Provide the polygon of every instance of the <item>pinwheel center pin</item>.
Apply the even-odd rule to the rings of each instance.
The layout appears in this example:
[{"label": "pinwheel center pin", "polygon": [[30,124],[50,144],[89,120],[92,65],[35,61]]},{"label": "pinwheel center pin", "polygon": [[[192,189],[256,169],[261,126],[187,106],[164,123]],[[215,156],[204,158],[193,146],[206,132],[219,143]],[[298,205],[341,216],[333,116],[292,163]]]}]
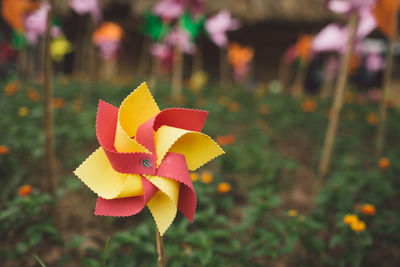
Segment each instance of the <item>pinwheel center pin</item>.
[{"label": "pinwheel center pin", "polygon": [[143,160],[142,161],[142,165],[147,168],[151,168],[152,166],[151,162],[149,161],[151,160],[145,159]]}]

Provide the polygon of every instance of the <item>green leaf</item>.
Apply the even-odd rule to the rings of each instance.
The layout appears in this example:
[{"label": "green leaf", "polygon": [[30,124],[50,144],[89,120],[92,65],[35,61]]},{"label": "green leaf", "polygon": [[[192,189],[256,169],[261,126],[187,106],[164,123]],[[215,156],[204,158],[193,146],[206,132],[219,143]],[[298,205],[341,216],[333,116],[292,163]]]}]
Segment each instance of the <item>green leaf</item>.
[{"label": "green leaf", "polygon": [[40,256],[38,256],[35,254],[33,255],[35,258],[39,263],[41,267],[46,267],[46,266],[43,261],[38,257]]}]

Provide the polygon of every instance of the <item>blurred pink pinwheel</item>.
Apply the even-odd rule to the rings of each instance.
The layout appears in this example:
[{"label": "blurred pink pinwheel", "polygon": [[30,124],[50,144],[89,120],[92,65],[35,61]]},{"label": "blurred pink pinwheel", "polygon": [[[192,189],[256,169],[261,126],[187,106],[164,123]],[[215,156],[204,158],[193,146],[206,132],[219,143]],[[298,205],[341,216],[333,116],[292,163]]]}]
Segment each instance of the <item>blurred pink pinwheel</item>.
[{"label": "blurred pink pinwheel", "polygon": [[77,168],[74,173],[93,191],[98,195],[95,214],[106,216],[129,216],[137,214],[147,205],[151,212],[161,235],[165,232],[175,218],[178,209],[191,221],[193,221],[197,200],[190,176],[189,170],[193,171],[224,152],[211,138],[200,132],[209,112],[203,111],[178,108],[171,108],[160,111],[145,83],[143,83],[127,97],[118,108],[100,100],[97,114],[96,127],[96,134],[100,147]]},{"label": "blurred pink pinwheel", "polygon": [[[347,26],[341,26],[335,23],[331,23],[321,30],[314,38],[312,44],[312,52],[317,53],[331,51],[342,53],[344,52],[349,36],[349,31]],[[360,18],[356,34],[355,45],[355,52],[359,53],[361,50],[361,44],[365,37],[367,37],[377,26],[375,19],[372,14],[370,10],[363,10],[360,14]]]},{"label": "blurred pink pinwheel", "polygon": [[334,12],[341,14],[349,14],[353,12],[358,12],[358,13],[364,10],[371,10],[377,0],[330,0],[328,3],[328,8]]},{"label": "blurred pink pinwheel", "polygon": [[367,55],[365,64],[368,71],[372,72],[373,73],[377,72],[383,69],[385,64],[384,63],[383,57],[378,53],[374,52],[372,52]]},{"label": "blurred pink pinwheel", "polygon": [[239,20],[235,19],[232,19],[230,13],[226,10],[222,10],[217,14],[207,20],[205,24],[205,28],[210,35],[211,40],[219,47],[225,47],[228,43],[227,31],[237,30],[240,26]]},{"label": "blurred pink pinwheel", "polygon": [[157,15],[161,16],[163,19],[168,20],[176,19],[177,18],[184,12],[185,2],[184,0],[161,0],[153,7],[153,12]]},{"label": "blurred pink pinwheel", "polygon": [[50,11],[51,7],[48,2],[43,2],[38,9],[30,13],[25,17],[25,21],[24,21],[27,40],[32,44],[36,44],[40,36],[42,36],[45,34],[47,27],[47,20],[48,12]]},{"label": "blurred pink pinwheel", "polygon": [[80,15],[90,14],[94,22],[97,23],[102,19],[101,11],[98,0],[70,0],[69,3],[70,7],[77,13]]},{"label": "blurred pink pinwheel", "polygon": [[177,27],[171,31],[165,38],[165,41],[168,45],[176,47],[181,51],[188,54],[192,54],[196,52],[196,47],[194,43],[191,40],[190,34],[185,30],[178,27]]}]

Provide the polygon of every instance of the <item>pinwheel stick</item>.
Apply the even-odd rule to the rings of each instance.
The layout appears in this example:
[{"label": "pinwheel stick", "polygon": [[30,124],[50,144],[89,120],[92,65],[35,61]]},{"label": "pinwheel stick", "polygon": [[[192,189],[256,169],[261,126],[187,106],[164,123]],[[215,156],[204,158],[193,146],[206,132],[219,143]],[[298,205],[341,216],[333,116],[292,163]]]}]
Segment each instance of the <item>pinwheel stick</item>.
[{"label": "pinwheel stick", "polygon": [[222,48],[219,50],[220,71],[220,87],[222,88],[227,85],[228,74],[229,68],[227,61],[226,49]]},{"label": "pinwheel stick", "polygon": [[183,76],[183,54],[179,49],[177,46],[174,49],[174,57],[173,55],[174,61],[173,71],[172,82],[172,100],[178,103],[181,101],[182,96]]},{"label": "pinwheel stick", "polygon": [[[377,134],[376,147],[376,152],[379,157],[383,154],[384,146],[385,130],[385,126],[387,119],[387,113],[388,101],[390,97],[391,93],[391,77],[393,65],[393,59],[395,42],[397,41],[397,32],[391,37],[389,39],[389,46],[386,55],[386,64],[384,72],[383,85],[384,87],[383,96],[380,101],[379,112],[379,118]],[[393,15],[393,19],[391,21],[391,29],[396,29],[398,21],[398,14],[397,14],[399,2],[398,1],[394,1]]]},{"label": "pinwheel stick", "polygon": [[158,229],[156,229],[156,241],[158,257],[158,266],[160,267],[164,267],[166,266],[165,251],[164,247],[163,240],[162,236],[160,234]]},{"label": "pinwheel stick", "polygon": [[357,29],[358,25],[359,18],[357,14],[352,14],[349,20],[348,25],[349,30],[350,34],[346,48],[345,53],[342,58],[338,80],[335,90],[334,102],[329,114],[329,123],[327,128],[323,150],[318,172],[318,177],[316,182],[316,186],[314,189],[318,190],[319,187],[318,184],[322,184],[322,181],[326,174],[329,168],[331,156],[336,134],[338,126],[340,112],[343,104],[343,98],[348,77],[349,62],[353,49],[354,42]]},{"label": "pinwheel stick", "polygon": [[53,7],[54,9],[53,1],[48,1],[52,8],[51,8],[48,14],[48,23],[45,38],[44,66],[44,116],[45,138],[45,170],[47,181],[48,190],[54,197],[56,187],[55,164],[54,145],[53,120],[52,101],[53,95],[52,80],[53,70],[50,53],[50,46],[51,38],[50,33],[51,23],[53,15]]}]

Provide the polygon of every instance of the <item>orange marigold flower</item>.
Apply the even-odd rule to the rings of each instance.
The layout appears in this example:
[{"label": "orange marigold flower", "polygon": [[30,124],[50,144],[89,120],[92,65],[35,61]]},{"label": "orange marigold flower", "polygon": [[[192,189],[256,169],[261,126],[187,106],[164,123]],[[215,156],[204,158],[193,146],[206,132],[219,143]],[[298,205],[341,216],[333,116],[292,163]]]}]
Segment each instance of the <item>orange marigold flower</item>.
[{"label": "orange marigold flower", "polygon": [[219,183],[217,187],[217,191],[221,194],[225,194],[229,192],[231,189],[231,185],[229,183],[223,182],[221,183]]},{"label": "orange marigold flower", "polygon": [[0,155],[5,155],[9,153],[10,151],[9,147],[5,145],[0,145]]},{"label": "orange marigold flower", "polygon": [[308,113],[313,112],[316,110],[317,105],[315,101],[313,100],[306,100],[301,103],[301,107],[303,111],[304,112]]},{"label": "orange marigold flower", "polygon": [[260,110],[259,108],[261,114],[264,115],[268,115],[270,113],[270,109],[268,105],[264,104],[260,106]]},{"label": "orange marigold flower", "polygon": [[366,224],[362,220],[358,220],[353,222],[350,224],[351,229],[356,232],[358,233],[364,231],[366,228]]},{"label": "orange marigold flower", "polygon": [[192,173],[190,173],[190,177],[193,182],[194,182],[198,180],[198,175],[199,177],[198,173],[194,172]]},{"label": "orange marigold flower", "polygon": [[366,121],[367,119],[367,122],[371,125],[375,125],[377,124],[379,119],[377,114],[374,112],[370,112],[367,116]]},{"label": "orange marigold flower", "polygon": [[361,213],[365,215],[375,215],[376,213],[376,209],[374,205],[368,204],[364,204],[366,205],[363,205],[361,209]]},{"label": "orange marigold flower", "polygon": [[30,195],[32,193],[33,189],[31,185],[24,185],[20,187],[18,191],[18,195],[21,196],[21,197]]},{"label": "orange marigold flower", "polygon": [[65,107],[65,100],[61,98],[54,98],[53,101],[53,107],[56,108],[61,108]]},{"label": "orange marigold flower", "polygon": [[18,89],[17,83],[15,82],[11,82],[7,84],[5,88],[5,94],[8,96],[14,95]]},{"label": "orange marigold flower", "polygon": [[34,88],[28,88],[27,91],[27,95],[29,99],[33,102],[38,102],[40,99],[40,95],[36,89]]},{"label": "orange marigold flower", "polygon": [[239,110],[239,106],[238,102],[234,102],[236,101],[230,103],[228,108],[230,112],[237,112]]},{"label": "orange marigold flower", "polygon": [[206,171],[202,173],[201,177],[201,181],[204,183],[208,184],[212,182],[213,181],[213,177],[212,173],[211,173],[207,171]]},{"label": "orange marigold flower", "polygon": [[359,220],[358,216],[353,214],[348,214],[343,218],[343,222],[348,225],[349,225]]},{"label": "orange marigold flower", "polygon": [[379,167],[381,170],[385,170],[389,168],[390,166],[390,159],[386,157],[383,157],[379,159]]},{"label": "orange marigold flower", "polygon": [[29,109],[26,107],[20,107],[18,111],[18,115],[21,117],[24,117],[28,115],[29,113]]},{"label": "orange marigold flower", "polygon": [[229,135],[221,136],[217,136],[216,140],[218,144],[222,146],[229,145],[235,143],[236,139],[236,137],[232,134],[227,134]]},{"label": "orange marigold flower", "polygon": [[293,217],[299,216],[297,215],[299,214],[298,210],[292,209],[288,211],[288,216]]}]

